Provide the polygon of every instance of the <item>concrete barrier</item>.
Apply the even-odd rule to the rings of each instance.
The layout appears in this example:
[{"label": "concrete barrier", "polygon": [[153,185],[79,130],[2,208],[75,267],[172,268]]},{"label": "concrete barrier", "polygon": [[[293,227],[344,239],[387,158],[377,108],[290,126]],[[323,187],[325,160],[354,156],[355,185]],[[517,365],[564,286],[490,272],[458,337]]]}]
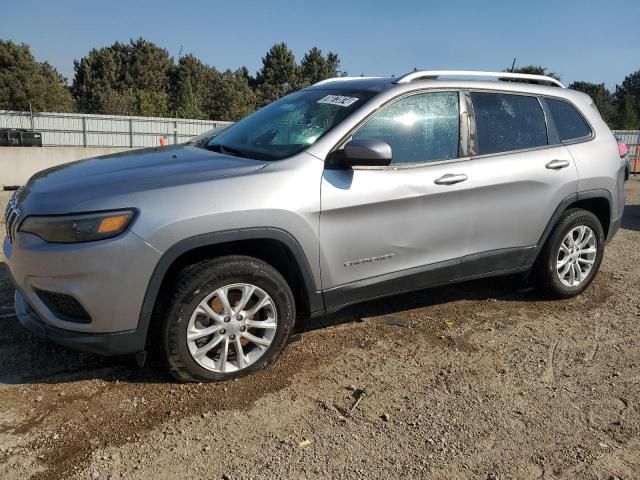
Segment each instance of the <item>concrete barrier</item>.
[{"label": "concrete barrier", "polygon": [[0,186],[22,185],[36,172],[58,165],[101,155],[133,150],[129,148],[59,147],[0,147]]}]

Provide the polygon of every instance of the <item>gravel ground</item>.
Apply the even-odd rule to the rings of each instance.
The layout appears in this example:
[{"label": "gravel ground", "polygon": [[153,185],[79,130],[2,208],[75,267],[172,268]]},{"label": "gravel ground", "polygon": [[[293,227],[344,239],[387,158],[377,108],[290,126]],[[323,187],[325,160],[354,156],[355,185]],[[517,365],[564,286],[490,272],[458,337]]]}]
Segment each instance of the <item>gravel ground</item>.
[{"label": "gravel ground", "polygon": [[300,332],[276,365],[251,377],[223,384],[184,385],[172,383],[155,361],[139,370],[131,359],[109,359],[70,351],[30,336],[10,315],[12,294],[3,265],[0,272],[0,479],[113,478],[157,479],[162,478],[380,478],[489,479],[532,478],[631,479],[640,477],[640,216],[640,180],[633,179],[627,183],[627,206],[623,227],[607,249],[602,268],[592,286],[579,298],[552,302],[542,300],[514,278],[485,280],[408,294],[357,306],[300,326]]}]

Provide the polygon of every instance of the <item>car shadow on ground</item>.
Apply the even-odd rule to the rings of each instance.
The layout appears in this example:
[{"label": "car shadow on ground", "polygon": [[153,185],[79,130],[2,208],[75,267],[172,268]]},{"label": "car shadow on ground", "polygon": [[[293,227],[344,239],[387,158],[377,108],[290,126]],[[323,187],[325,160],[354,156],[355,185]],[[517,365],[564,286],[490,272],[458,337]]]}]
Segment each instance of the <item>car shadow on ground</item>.
[{"label": "car shadow on ground", "polygon": [[621,228],[634,231],[640,231],[640,205],[626,205],[624,211],[623,219],[622,223]]},{"label": "car shadow on ground", "polygon": [[503,301],[518,301],[523,302],[540,300],[540,296],[528,284],[524,275],[512,275],[507,276],[481,279],[404,293],[356,304],[345,308],[334,313],[302,321],[295,333],[302,333],[332,326],[348,323],[361,321],[366,318],[390,316],[401,317],[404,312],[464,300],[479,301],[491,299]]}]

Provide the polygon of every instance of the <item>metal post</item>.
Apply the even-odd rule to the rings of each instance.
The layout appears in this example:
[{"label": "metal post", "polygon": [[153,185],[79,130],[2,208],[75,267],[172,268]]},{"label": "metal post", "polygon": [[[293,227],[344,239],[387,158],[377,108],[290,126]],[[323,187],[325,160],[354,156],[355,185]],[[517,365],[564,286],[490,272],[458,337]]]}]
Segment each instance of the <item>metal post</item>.
[{"label": "metal post", "polygon": [[134,144],[133,137],[133,122],[131,118],[129,120],[129,143],[130,148],[133,148]]},{"label": "metal post", "polygon": [[83,146],[86,147],[87,147],[87,125],[86,118],[84,115],[82,118],[83,138]]},{"label": "metal post", "polygon": [[31,131],[35,131],[34,124],[34,118],[33,113],[32,106],[31,102],[29,102],[30,114]]},{"label": "metal post", "polygon": [[178,119],[174,120],[174,145],[177,145],[178,143]]}]

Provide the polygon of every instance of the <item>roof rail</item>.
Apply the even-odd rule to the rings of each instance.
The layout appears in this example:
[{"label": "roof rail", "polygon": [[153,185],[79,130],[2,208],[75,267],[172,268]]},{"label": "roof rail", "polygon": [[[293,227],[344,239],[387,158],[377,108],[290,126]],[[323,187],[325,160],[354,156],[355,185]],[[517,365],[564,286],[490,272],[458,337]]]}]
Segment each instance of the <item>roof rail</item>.
[{"label": "roof rail", "polygon": [[346,80],[359,80],[376,79],[381,78],[383,77],[368,76],[370,77],[358,76],[344,76],[342,77],[334,77],[322,80],[313,84],[313,86],[315,86],[335,81]]},{"label": "roof rail", "polygon": [[466,71],[448,70],[442,70],[438,71],[415,71],[404,75],[396,80],[394,83],[399,84],[405,84],[420,79],[436,79],[442,76],[454,77],[485,77],[503,79],[509,79],[530,80],[566,88],[560,81],[549,76],[540,75],[505,72]]}]

